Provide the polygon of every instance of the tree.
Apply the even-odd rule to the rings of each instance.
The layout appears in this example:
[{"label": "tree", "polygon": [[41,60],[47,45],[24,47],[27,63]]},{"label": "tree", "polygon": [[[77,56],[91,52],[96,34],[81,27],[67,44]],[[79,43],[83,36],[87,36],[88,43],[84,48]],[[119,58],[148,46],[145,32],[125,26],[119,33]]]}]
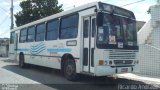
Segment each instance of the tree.
[{"label": "tree", "polygon": [[60,4],[62,5],[58,5],[58,1],[56,0],[25,0],[27,1],[22,1],[20,4],[21,9],[22,7],[22,11],[20,11],[14,15],[16,19],[16,25],[19,26],[26,24],[39,19],[55,14],[60,12],[63,11],[62,6],[64,5]]}]

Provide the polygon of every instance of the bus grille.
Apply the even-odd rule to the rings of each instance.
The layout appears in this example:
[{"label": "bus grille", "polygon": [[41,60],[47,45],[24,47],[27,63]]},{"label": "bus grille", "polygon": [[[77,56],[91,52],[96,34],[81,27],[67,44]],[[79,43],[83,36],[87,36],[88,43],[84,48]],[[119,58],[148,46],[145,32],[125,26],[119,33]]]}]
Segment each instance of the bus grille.
[{"label": "bus grille", "polygon": [[114,64],[117,65],[130,64],[134,63],[133,62],[133,60],[114,60]]},{"label": "bus grille", "polygon": [[136,51],[130,50],[110,50],[109,53],[109,59],[120,60],[131,60],[136,58]]}]

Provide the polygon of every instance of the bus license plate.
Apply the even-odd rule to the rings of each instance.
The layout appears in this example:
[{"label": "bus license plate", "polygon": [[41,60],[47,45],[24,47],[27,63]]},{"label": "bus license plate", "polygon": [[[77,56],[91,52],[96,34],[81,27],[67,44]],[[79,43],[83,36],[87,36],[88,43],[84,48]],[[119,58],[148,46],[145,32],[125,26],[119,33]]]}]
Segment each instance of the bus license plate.
[{"label": "bus license plate", "polygon": [[122,67],[121,72],[128,72],[128,68],[123,68]]}]

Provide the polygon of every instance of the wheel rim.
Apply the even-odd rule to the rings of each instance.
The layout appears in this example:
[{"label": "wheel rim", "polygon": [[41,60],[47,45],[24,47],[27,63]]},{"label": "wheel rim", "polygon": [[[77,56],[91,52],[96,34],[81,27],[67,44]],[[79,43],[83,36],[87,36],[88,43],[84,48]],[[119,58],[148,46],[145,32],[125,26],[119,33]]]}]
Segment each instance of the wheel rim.
[{"label": "wheel rim", "polygon": [[72,75],[74,70],[72,65],[67,65],[66,70],[67,75],[70,75],[68,76]]},{"label": "wheel rim", "polygon": [[20,63],[21,68],[23,65],[22,60]]},{"label": "wheel rim", "polygon": [[20,67],[23,67],[22,55],[21,57],[20,55]]}]

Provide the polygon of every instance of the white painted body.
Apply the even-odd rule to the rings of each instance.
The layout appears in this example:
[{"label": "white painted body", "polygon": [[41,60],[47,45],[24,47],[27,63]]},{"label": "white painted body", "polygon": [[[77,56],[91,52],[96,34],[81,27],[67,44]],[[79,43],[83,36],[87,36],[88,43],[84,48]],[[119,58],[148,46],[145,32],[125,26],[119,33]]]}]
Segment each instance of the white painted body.
[{"label": "white painted body", "polygon": [[[52,19],[66,15],[74,12],[78,12],[79,16],[78,33],[77,37],[73,39],[64,39],[60,40],[60,39],[48,41],[32,42],[21,43],[17,42],[17,48],[18,50],[16,52],[15,42],[14,44],[10,44],[9,48],[10,58],[19,61],[19,53],[22,52],[23,52],[25,56],[25,63],[26,63],[48,67],[57,69],[61,69],[61,58],[64,54],[68,53],[72,55],[75,59],[76,63],[76,72],[79,73],[89,73],[96,76],[101,76],[112,75],[118,73],[122,73],[121,70],[121,68],[128,68],[128,72],[132,72],[131,69],[131,67],[119,67],[113,68],[109,65],[104,65],[100,66],[98,62],[100,60],[108,60],[106,61],[113,60],[111,61],[116,60],[116,59],[109,59],[109,53],[113,51],[115,53],[116,53],[116,49],[107,49],[98,49],[95,44],[95,39],[91,37],[91,41],[90,45],[94,48],[94,67],[89,65],[85,66],[83,64],[83,49],[84,47],[88,47],[89,43],[88,39],[83,39],[83,21],[89,17],[97,19],[96,18],[96,14],[95,9],[99,9],[98,6],[98,2],[93,3],[89,4],[88,4],[74,9],[56,14],[45,18],[28,24],[17,28],[12,30],[12,33],[14,30],[17,35],[18,36],[17,41],[19,41],[20,31],[23,28],[28,27],[32,25],[34,25],[38,23],[45,22]],[[44,47],[42,48],[45,50],[43,50],[35,56],[36,55],[32,55],[31,50],[31,46],[37,46],[37,48]],[[75,46],[68,46],[66,45],[67,41],[76,41],[77,45]],[[127,51],[129,53],[136,54],[135,57],[135,59],[131,59],[134,61],[138,59],[136,57],[137,55],[137,50],[124,50]],[[57,51],[56,53],[52,53],[48,51],[51,50]],[[135,65],[132,67],[134,71],[136,66],[137,65]],[[124,53],[122,52],[118,51],[120,52],[118,53]],[[118,61],[119,59],[119,58],[117,59]],[[118,70],[118,72],[115,71]]]}]

